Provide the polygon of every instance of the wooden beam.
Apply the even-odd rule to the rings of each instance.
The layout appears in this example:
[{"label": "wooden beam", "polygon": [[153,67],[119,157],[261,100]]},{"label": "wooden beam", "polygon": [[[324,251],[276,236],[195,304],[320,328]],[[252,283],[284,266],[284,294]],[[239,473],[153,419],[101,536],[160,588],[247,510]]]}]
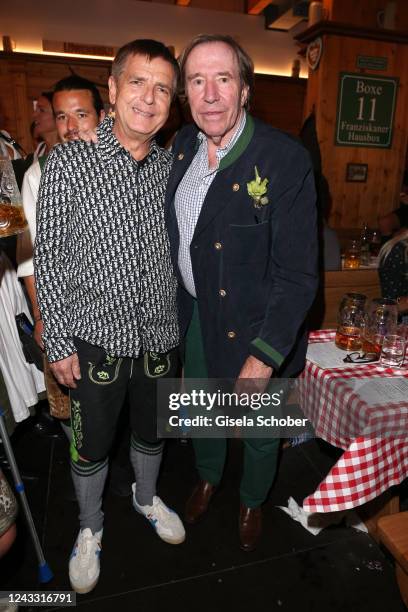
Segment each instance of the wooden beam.
[{"label": "wooden beam", "polygon": [[271,0],[248,0],[247,3],[247,14],[254,15],[259,15],[263,11],[265,7],[269,5]]},{"label": "wooden beam", "polygon": [[176,5],[181,6],[189,6],[191,4],[191,0],[177,0],[175,1]]}]

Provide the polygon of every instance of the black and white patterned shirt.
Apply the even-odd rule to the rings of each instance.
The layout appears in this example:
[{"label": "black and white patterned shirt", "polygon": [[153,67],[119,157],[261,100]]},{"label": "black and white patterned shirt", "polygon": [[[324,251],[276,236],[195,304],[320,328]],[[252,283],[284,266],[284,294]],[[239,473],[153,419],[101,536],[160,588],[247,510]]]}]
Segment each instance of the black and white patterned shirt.
[{"label": "black and white patterned shirt", "polygon": [[44,342],[50,362],[60,360],[76,351],[72,338],[76,336],[90,343],[104,348],[108,355],[136,357],[145,351],[166,352],[179,343],[176,302],[176,284],[170,258],[169,242],[164,223],[164,196],[172,159],[171,154],[152,143],[147,157],[138,163],[112,133],[113,119],[107,118],[98,127],[98,144],[89,144],[81,141],[71,142],[55,147],[50,154],[42,177],[39,194],[34,264],[39,307],[44,321]]},{"label": "black and white patterned shirt", "polygon": [[178,259],[179,267],[185,288],[195,298],[196,292],[194,281],[190,252],[190,246],[201,210],[208,191],[217,173],[220,161],[233,147],[244,129],[246,121],[246,113],[243,112],[237,128],[227,145],[216,150],[217,167],[210,169],[208,159],[208,143],[206,135],[200,131],[197,135],[199,146],[197,152],[179,185],[175,197],[175,208],[179,229],[180,241]]}]

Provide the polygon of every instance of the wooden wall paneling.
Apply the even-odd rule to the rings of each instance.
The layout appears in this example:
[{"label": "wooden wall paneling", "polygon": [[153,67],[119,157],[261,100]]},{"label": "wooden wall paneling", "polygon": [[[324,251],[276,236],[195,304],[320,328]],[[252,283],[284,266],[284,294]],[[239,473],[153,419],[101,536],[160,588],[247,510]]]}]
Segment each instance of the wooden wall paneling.
[{"label": "wooden wall paneling", "polygon": [[331,67],[332,62],[340,62],[342,49],[335,47],[329,47],[327,43],[327,36],[323,36],[323,47],[322,58],[318,67],[315,71],[309,70],[309,74],[305,106],[305,118],[314,111],[316,122],[316,127],[322,160],[323,173],[329,184],[331,200],[330,207],[330,225],[337,227],[341,226],[341,206],[335,204],[336,186],[331,176],[330,167],[333,159],[327,160],[334,136],[334,121],[332,109],[336,104],[337,88],[337,75],[335,76]]},{"label": "wooden wall paneling", "polygon": [[199,8],[209,10],[218,10],[230,12],[241,13],[241,14],[245,13],[245,4],[244,0],[191,0],[190,6],[193,8]]},{"label": "wooden wall paneling", "polygon": [[[394,125],[395,130],[394,135],[396,139],[393,146],[399,150],[399,157],[396,161],[394,170],[398,179],[394,196],[394,202],[398,202],[401,182],[408,158],[408,45],[400,45],[396,47],[393,58],[393,65],[395,73],[400,75],[399,89],[398,94],[396,115]],[[406,7],[408,11],[408,2]]]},{"label": "wooden wall paneling", "polygon": [[32,147],[32,141],[30,133],[31,114],[31,110],[28,102],[26,76],[24,73],[13,73],[12,77],[16,124],[17,131],[15,136],[16,140],[20,143],[26,152],[30,151]]},{"label": "wooden wall paneling", "polygon": [[384,8],[385,0],[359,0],[357,3],[356,0],[323,0],[324,6],[328,13],[329,19],[343,23],[351,23],[363,27],[373,28],[377,26],[377,12]]},{"label": "wooden wall paneling", "polygon": [[0,112],[3,118],[1,126],[12,134],[28,152],[32,150],[32,142],[29,129],[32,119],[33,103],[43,91],[51,90],[57,81],[72,74],[72,70],[77,74],[86,78],[98,85],[104,102],[108,104],[108,91],[106,87],[110,72],[111,62],[107,60],[93,60],[41,55],[0,53]]},{"label": "wooden wall paneling", "polygon": [[[406,67],[408,63],[408,46],[379,40],[371,40],[328,34],[323,36],[323,54],[319,68],[310,75],[305,107],[306,117],[312,108],[316,108],[317,130],[322,156],[323,172],[328,181],[332,198],[330,224],[337,228],[361,227],[365,221],[375,228],[379,214],[384,214],[397,207],[407,145],[408,125],[408,77]],[[362,147],[334,146],[339,82],[339,74],[344,71],[372,76],[398,77],[400,80],[394,119],[392,147],[389,149]],[[367,55],[377,57],[387,57],[389,67],[383,71],[361,70],[356,68],[357,55]],[[347,163],[368,163],[368,178],[366,183],[352,183],[344,181]]]},{"label": "wooden wall paneling", "polygon": [[336,328],[338,309],[342,298],[346,293],[355,292],[364,294],[370,299],[381,296],[381,292],[377,270],[347,270],[343,271],[327,271],[324,275],[324,317],[321,325],[321,329]]},{"label": "wooden wall paneling", "polygon": [[396,17],[396,28],[403,30],[408,31],[408,2],[405,0],[399,0],[397,4]]},{"label": "wooden wall paneling", "polygon": [[255,116],[272,125],[278,128],[298,136],[303,120],[303,113],[304,101],[306,93],[307,81],[303,79],[256,74],[255,79],[254,95],[251,104],[251,113]]},{"label": "wooden wall paneling", "polygon": [[[7,81],[7,86],[0,89],[0,103],[5,117],[4,125],[16,138],[20,133],[24,148],[32,149],[29,127],[32,117],[33,103],[43,91],[50,90],[58,80],[71,74],[71,68],[78,74],[100,85],[99,89],[105,102],[108,102],[108,90],[101,85],[107,84],[110,71],[111,62],[103,60],[83,60],[74,58],[24,54],[8,54],[0,53],[0,83]],[[255,91],[250,110],[258,117],[280,129],[298,135],[303,121],[303,109],[307,83],[306,79],[299,79],[269,75],[255,75]],[[8,82],[11,73],[16,75],[12,88]],[[14,101],[14,95],[18,95],[18,106]],[[23,96],[27,99],[24,106]]]},{"label": "wooden wall paneling", "polygon": [[[323,0],[324,9],[326,10],[327,17],[331,20],[343,23],[351,23],[358,26],[366,28],[378,28],[377,16],[378,12],[384,9],[389,0]],[[408,30],[408,4],[407,0],[394,0],[396,4],[395,19],[395,27],[400,30]]]},{"label": "wooden wall paneling", "polygon": [[[301,79],[271,75],[255,74],[255,80],[253,96],[250,101],[250,111],[252,115],[272,125],[277,128],[297,136],[301,128],[303,121],[303,110],[307,84],[306,79]],[[186,110],[186,115],[189,115],[189,110]]]},{"label": "wooden wall paneling", "polygon": [[30,107],[27,95],[27,84],[24,58],[20,58],[9,66],[10,85],[10,93],[13,100],[14,129],[12,135],[27,153],[32,150],[32,141],[30,133],[30,129],[31,115],[32,111]]},{"label": "wooden wall paneling", "polygon": [[68,58],[64,63],[60,61],[43,63],[39,61],[28,61],[26,65],[26,69],[32,81],[38,80],[46,81],[50,87],[62,78],[71,75],[72,71],[81,76],[97,82],[101,84],[106,84],[109,75],[109,71],[107,67],[90,66],[71,63]]},{"label": "wooden wall paneling", "polygon": [[15,136],[17,132],[17,125],[15,113],[13,90],[10,72],[8,64],[0,62],[0,125],[1,129],[6,129],[11,135]]},{"label": "wooden wall paneling", "polygon": [[26,64],[28,94],[31,99],[36,99],[41,92],[45,90],[51,90],[57,81],[63,78],[70,76],[73,71],[80,76],[88,79],[97,84],[105,101],[107,101],[107,90],[106,86],[110,72],[108,66],[91,66],[70,62],[70,58],[64,58],[64,62],[58,59],[54,62],[28,61]]}]

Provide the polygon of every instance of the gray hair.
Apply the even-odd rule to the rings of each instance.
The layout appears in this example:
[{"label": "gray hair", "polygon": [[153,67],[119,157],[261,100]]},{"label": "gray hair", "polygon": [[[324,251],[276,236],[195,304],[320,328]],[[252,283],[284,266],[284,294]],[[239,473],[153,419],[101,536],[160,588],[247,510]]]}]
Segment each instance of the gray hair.
[{"label": "gray hair", "polygon": [[173,67],[175,79],[174,94],[176,94],[178,90],[180,79],[180,69],[177,61],[168,48],[161,42],[151,39],[136,39],[121,47],[118,51],[113,61],[112,66],[111,73],[115,80],[117,81],[122,73],[128,58],[135,55],[139,55],[147,57],[149,61],[156,58],[160,58],[168,62]]}]

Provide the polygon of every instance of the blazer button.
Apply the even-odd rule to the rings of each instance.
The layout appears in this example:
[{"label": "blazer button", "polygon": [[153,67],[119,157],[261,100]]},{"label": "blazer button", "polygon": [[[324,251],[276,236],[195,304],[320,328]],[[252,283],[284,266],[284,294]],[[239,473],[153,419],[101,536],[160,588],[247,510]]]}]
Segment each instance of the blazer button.
[{"label": "blazer button", "polygon": [[236,192],[240,189],[240,185],[238,183],[234,183],[232,187],[233,191]]},{"label": "blazer button", "polygon": [[234,339],[236,337],[236,333],[233,331],[229,331],[227,334],[228,338],[230,339]]},{"label": "blazer button", "polygon": [[225,297],[226,295],[226,291],[224,289],[220,289],[219,291],[219,295],[222,297]]},{"label": "blazer button", "polygon": [[183,153],[179,153],[177,157],[179,161],[183,160],[184,156],[184,155]]},{"label": "blazer button", "polygon": [[216,242],[214,245],[214,248],[217,250],[221,250],[222,248],[222,244],[220,242]]}]

